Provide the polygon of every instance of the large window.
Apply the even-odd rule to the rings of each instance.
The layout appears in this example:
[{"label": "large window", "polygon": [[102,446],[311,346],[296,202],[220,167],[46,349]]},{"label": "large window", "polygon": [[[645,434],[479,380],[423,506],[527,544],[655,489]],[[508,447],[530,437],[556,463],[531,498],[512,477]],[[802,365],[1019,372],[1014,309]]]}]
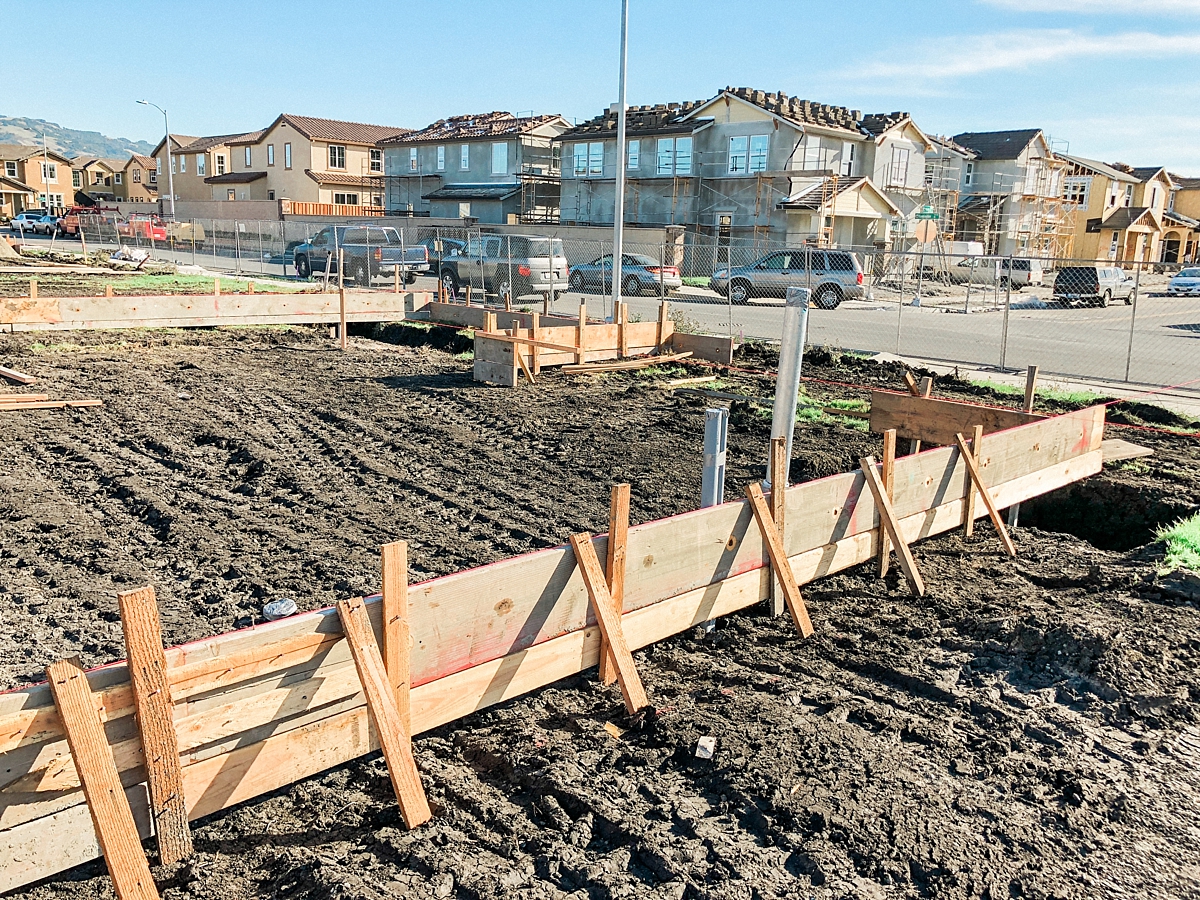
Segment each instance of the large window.
[{"label": "large window", "polygon": [[206,154],[196,154],[195,159],[196,167],[196,173],[198,177],[206,177]]},{"label": "large window", "polygon": [[416,172],[419,170],[419,165],[418,148],[412,146],[409,150],[409,171]]},{"label": "large window", "polygon": [[504,175],[508,174],[508,146],[507,142],[496,142],[491,145],[491,173],[494,175]]},{"label": "large window", "polygon": [[149,171],[149,176],[148,180],[151,185],[157,185],[158,179],[158,173],[157,169],[153,169]]},{"label": "large window", "polygon": [[[857,152],[857,145],[853,142],[843,142],[840,176],[845,177],[852,177],[855,172],[855,167]],[[927,178],[927,182],[932,179]]]},{"label": "large window", "polygon": [[766,171],[768,159],[769,135],[752,135],[750,138],[749,171],[753,173]]},{"label": "large window", "polygon": [[114,185],[121,185],[123,182],[123,173],[119,172],[115,172],[113,176],[113,181]]},{"label": "large window", "polygon": [[1086,176],[1070,176],[1064,179],[1063,199],[1067,202],[1086,207],[1089,201],[1091,178]]},{"label": "large window", "polygon": [[267,166],[274,166],[275,162],[274,145],[269,143],[267,146]]},{"label": "large window", "polygon": [[214,160],[215,174],[219,176],[226,174],[226,158],[224,154],[219,153],[214,155]]},{"label": "large window", "polygon": [[673,174],[674,154],[674,138],[659,138],[657,142],[656,155],[656,172],[660,175],[669,175]]},{"label": "large window", "polygon": [[589,144],[588,161],[588,174],[595,176],[602,176],[604,172],[604,144],[601,142],[594,142]]},{"label": "large window", "polygon": [[333,194],[333,203],[339,205],[348,205],[355,206],[359,204],[359,195],[356,193],[342,193],[338,192]]},{"label": "large window", "polygon": [[888,186],[907,186],[910,152],[908,148],[894,147],[892,149],[887,182]]},{"label": "large window", "polygon": [[284,161],[285,169],[292,169],[292,143],[284,143]]},{"label": "large window", "polygon": [[383,151],[380,149],[373,148],[369,150],[369,170],[372,172],[377,172],[381,173],[383,170]]},{"label": "large window", "polygon": [[13,178],[17,178],[18,167],[16,161],[5,161],[5,173],[6,177]]},{"label": "large window", "polygon": [[252,147],[248,144],[244,149],[244,164],[247,169],[252,168]]},{"label": "large window", "polygon": [[675,139],[675,175],[690,175],[692,171],[692,149],[693,139],[690,137],[683,137]]},{"label": "large window", "polygon": [[437,147],[437,157],[436,166],[438,171],[445,171],[445,145],[441,145]]},{"label": "large window", "polygon": [[469,145],[463,144],[460,149],[460,170],[468,170],[470,166],[469,149]]},{"label": "large window", "polygon": [[346,169],[346,147],[343,145],[336,145],[330,144],[328,147],[328,163],[330,169]]},{"label": "large window", "polygon": [[585,143],[578,143],[573,145],[573,174],[577,176],[587,176],[588,145]]},{"label": "large window", "polygon": [[627,160],[626,164],[628,169],[633,170],[638,169],[640,164],[640,140],[628,140]]},{"label": "large window", "polygon": [[132,183],[141,183],[142,179],[142,170],[136,167],[132,169]]},{"label": "large window", "polygon": [[744,174],[747,170],[747,156],[749,139],[745,136],[735,136],[729,138],[728,170],[730,174]]},{"label": "large window", "polygon": [[57,163],[42,162],[42,178],[45,183],[57,183]]},{"label": "large window", "polygon": [[[78,170],[73,170],[72,175],[72,186],[77,189],[82,188],[82,173]],[[13,165],[15,170],[15,162]],[[14,175],[9,177],[15,177]]]}]

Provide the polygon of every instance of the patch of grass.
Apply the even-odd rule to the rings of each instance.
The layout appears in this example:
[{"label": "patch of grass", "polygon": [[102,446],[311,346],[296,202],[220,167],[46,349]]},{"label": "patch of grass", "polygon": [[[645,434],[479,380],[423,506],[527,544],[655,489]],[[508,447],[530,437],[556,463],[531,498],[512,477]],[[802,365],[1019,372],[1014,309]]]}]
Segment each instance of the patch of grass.
[{"label": "patch of grass", "polygon": [[683,285],[693,287],[706,288],[709,283],[709,279],[705,277],[688,276],[681,278]]},{"label": "patch of grass", "polygon": [[860,411],[864,412],[869,411],[869,402],[863,399],[833,399],[825,402],[824,406],[837,409],[843,409],[851,411]]},{"label": "patch of grass", "polygon": [[[1038,399],[1055,401],[1065,404],[1083,407],[1094,405],[1110,398],[1089,391],[1067,391],[1039,388],[1036,395]],[[971,384],[988,389],[1000,394],[1024,397],[1024,388],[1018,386],[998,383],[988,380],[971,380]]]},{"label": "patch of grass", "polygon": [[1200,512],[1191,517],[1180,521],[1168,528],[1161,530],[1157,535],[1158,539],[1166,543],[1166,556],[1164,562],[1164,571],[1183,569],[1200,574]]},{"label": "patch of grass", "polygon": [[467,350],[454,355],[454,359],[461,361],[474,361],[474,350]]},{"label": "patch of grass", "polygon": [[1135,475],[1142,475],[1150,473],[1150,467],[1144,460],[1138,459],[1120,461],[1114,464],[1114,470]]}]

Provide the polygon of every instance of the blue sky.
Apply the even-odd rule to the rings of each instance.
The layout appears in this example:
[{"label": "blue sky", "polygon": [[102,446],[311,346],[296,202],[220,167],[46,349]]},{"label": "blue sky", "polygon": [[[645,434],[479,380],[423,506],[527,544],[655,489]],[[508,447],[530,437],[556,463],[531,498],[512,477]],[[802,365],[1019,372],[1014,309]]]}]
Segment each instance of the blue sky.
[{"label": "blue sky", "polygon": [[[570,118],[587,119],[615,100],[619,0],[425,0],[419,3],[346,0],[271,2],[104,0],[0,0],[5,31],[31,37],[6,45],[6,70],[35,73],[6,80],[0,114],[31,116],[115,136],[156,141],[162,134],[158,113],[133,102],[143,95],[169,109],[173,131],[197,136],[263,128],[280,111],[418,128],[446,115],[493,110],[559,112]],[[845,0],[823,3],[758,0],[630,0],[629,103],[706,99],[727,84],[773,90],[871,112],[908,110],[927,133],[1041,127],[1062,148],[1076,154],[1138,165],[1164,164],[1181,173],[1200,176],[1200,0]],[[93,48],[46,54],[36,35],[46,28],[61,37],[65,18],[92,23]]]}]

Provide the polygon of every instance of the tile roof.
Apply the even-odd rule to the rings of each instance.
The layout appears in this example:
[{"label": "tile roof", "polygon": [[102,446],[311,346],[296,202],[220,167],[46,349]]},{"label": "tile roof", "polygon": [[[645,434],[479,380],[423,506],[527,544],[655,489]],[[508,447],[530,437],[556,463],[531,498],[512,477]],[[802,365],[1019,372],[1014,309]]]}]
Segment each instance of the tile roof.
[{"label": "tile roof", "polygon": [[[697,123],[684,121],[689,115],[709,101],[685,101],[687,102],[627,107],[626,128],[628,135],[689,132],[695,129]],[[593,136],[599,137],[616,136],[618,111],[611,108],[595,117],[579,124],[559,136],[564,139]]]},{"label": "tile roof", "polygon": [[[310,140],[339,141],[349,143],[375,145],[386,139],[411,134],[411,129],[392,126],[385,126],[286,114],[281,114],[268,130],[280,122],[286,122]],[[256,140],[261,137],[263,132],[259,132]]]},{"label": "tile roof", "polygon": [[350,186],[367,188],[371,187],[373,182],[380,182],[383,177],[381,173],[361,176],[347,173],[317,172],[310,169],[304,169],[305,174],[316,183],[321,184]]},{"label": "tile roof", "polygon": [[138,154],[131,154],[131,161],[134,161],[140,164],[144,167],[153,168],[156,166],[156,160],[151,157]]},{"label": "tile roof", "polygon": [[866,114],[861,121],[861,127],[876,138],[891,128],[911,120],[911,116],[908,112],[897,111],[889,113]]},{"label": "tile roof", "polygon": [[242,172],[230,172],[220,175],[206,177],[203,181],[207,184],[243,184],[252,182],[267,177],[266,171],[244,171]]},{"label": "tile roof", "polygon": [[[0,143],[0,159],[11,160],[20,160],[44,154],[43,147],[36,145],[31,145],[8,143]],[[48,156],[57,160],[70,162],[70,158],[55,150],[49,149]]]},{"label": "tile roof", "polygon": [[770,93],[755,89],[727,87],[721,92],[741,99],[791,122],[801,125],[812,125],[864,134],[861,111],[790,97],[784,92]]},{"label": "tile roof", "polygon": [[207,136],[194,139],[192,143],[186,145],[181,149],[190,153],[205,151],[214,147],[225,146],[241,142],[252,143],[262,137],[263,131],[259,130],[254,132]]},{"label": "tile roof", "polygon": [[385,139],[381,143],[396,144],[447,141],[525,134],[556,121],[566,121],[556,114],[522,117],[517,117],[507,111],[494,111],[489,113],[459,115],[440,120],[422,129]]},{"label": "tile roof", "polygon": [[422,199],[431,200],[502,200],[517,194],[521,189],[520,185],[508,184],[469,184],[457,183],[443,186],[427,194],[422,195]]},{"label": "tile roof", "polygon": [[1015,160],[1035,138],[1042,133],[1040,129],[1017,130],[976,133],[963,133],[953,136],[953,141],[975,151],[980,159],[989,160]]}]

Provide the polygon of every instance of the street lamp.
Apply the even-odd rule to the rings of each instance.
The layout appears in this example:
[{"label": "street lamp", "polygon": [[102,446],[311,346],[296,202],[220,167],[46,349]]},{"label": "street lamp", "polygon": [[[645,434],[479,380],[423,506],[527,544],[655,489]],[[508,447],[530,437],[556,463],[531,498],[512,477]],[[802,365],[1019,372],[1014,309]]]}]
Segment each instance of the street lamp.
[{"label": "street lamp", "polygon": [[170,134],[166,110],[151,102],[143,99],[135,102],[139,104],[152,106],[162,112],[164,119],[164,126],[165,136],[164,145],[166,150],[168,182],[170,205],[170,220],[175,221],[175,199],[173,187],[173,169],[171,157]]}]

